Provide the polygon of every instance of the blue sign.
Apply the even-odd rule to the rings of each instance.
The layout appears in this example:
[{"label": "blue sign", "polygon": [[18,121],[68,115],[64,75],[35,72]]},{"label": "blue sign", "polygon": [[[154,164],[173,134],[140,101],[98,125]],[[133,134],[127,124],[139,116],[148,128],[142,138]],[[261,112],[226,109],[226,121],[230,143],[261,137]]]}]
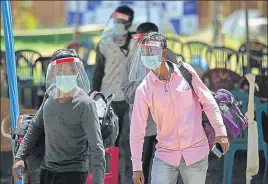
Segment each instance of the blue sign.
[{"label": "blue sign", "polygon": [[87,10],[92,11],[96,10],[96,9],[101,3],[101,1],[88,1],[87,4]]},{"label": "blue sign", "polygon": [[[134,18],[133,25],[137,25],[147,21],[148,10],[150,15],[150,21],[153,22],[161,28],[165,28],[171,26],[176,34],[190,34],[196,31],[198,27],[197,5],[197,1],[193,0],[191,1],[128,1],[89,1],[85,2],[80,0],[80,3],[84,3],[80,8],[79,21],[79,25],[98,24],[106,24],[109,18],[118,6],[126,5],[133,9],[135,13]],[[71,26],[75,25],[77,20],[76,15],[77,10],[74,8],[76,1],[66,1],[70,5],[67,13],[67,17],[66,24]],[[149,3],[150,7],[147,11],[147,3]]]},{"label": "blue sign", "polygon": [[185,1],[183,4],[184,8],[183,9],[184,13],[182,14],[187,15],[196,15],[197,13],[197,5],[196,1]]}]

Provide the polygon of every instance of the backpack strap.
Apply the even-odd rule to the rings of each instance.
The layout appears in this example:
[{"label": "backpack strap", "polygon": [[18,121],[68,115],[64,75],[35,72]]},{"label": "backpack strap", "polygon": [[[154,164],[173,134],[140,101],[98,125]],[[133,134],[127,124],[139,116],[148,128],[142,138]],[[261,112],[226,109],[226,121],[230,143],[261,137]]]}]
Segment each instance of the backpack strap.
[{"label": "backpack strap", "polygon": [[106,104],[107,102],[106,107],[107,107],[105,113],[104,112],[104,117],[106,117],[110,110],[111,104],[115,96],[112,92],[109,96],[108,94],[108,97],[106,99]]},{"label": "backpack strap", "polygon": [[192,82],[192,77],[193,79],[192,75],[183,65],[183,63],[185,62],[181,61],[177,64],[177,66],[185,80],[188,82],[190,87],[194,93],[197,97],[199,100],[199,98],[193,87]]},{"label": "backpack strap", "polygon": [[95,97],[97,96],[101,97],[104,101],[106,103],[107,103],[107,99],[105,98],[104,94],[98,91],[93,91],[89,94],[88,94],[90,98],[90,99],[94,101]]}]

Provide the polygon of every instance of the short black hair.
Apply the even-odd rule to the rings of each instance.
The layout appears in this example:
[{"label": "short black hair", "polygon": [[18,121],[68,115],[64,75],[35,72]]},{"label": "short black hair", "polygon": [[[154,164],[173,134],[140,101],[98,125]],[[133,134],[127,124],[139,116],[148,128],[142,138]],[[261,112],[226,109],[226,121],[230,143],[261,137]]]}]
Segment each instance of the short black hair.
[{"label": "short black hair", "polygon": [[55,60],[64,58],[73,57],[79,58],[77,52],[73,49],[60,49],[56,51],[55,51],[52,56],[51,59],[51,61],[55,61]]},{"label": "short black hair", "polygon": [[149,41],[150,40],[157,41],[161,43],[161,47],[163,48],[167,48],[167,37],[164,35],[158,32],[150,32],[148,35],[144,36],[142,42],[145,43]]},{"label": "short black hair", "polygon": [[144,22],[146,23],[142,23],[138,26],[136,31],[138,34],[141,33],[158,32],[158,28],[154,23],[150,22]]},{"label": "short black hair", "polygon": [[134,13],[133,9],[132,9],[129,7],[125,5],[124,6],[120,6],[114,11],[116,12],[124,14],[129,16],[129,21],[131,24],[134,18]]}]

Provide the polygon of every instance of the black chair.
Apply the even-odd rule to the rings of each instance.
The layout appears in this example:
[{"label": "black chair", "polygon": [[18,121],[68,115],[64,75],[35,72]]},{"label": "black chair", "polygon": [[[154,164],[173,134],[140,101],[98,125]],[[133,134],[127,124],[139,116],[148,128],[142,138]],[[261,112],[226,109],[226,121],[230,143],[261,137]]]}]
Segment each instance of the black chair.
[{"label": "black chair", "polygon": [[167,37],[167,47],[175,53],[182,54],[183,49],[183,45],[182,41],[178,38],[172,37]]},{"label": "black chair", "polygon": [[35,104],[34,106],[37,91],[36,90],[34,86],[35,79],[34,76],[34,66],[37,59],[41,57],[40,53],[33,50],[19,50],[15,52],[16,67],[19,91],[19,93],[20,101],[23,106],[27,108],[34,108]]},{"label": "black chair", "polygon": [[201,58],[201,59],[206,61],[207,57],[207,51],[210,50],[211,46],[205,43],[197,41],[192,41],[185,43],[183,46],[183,54],[187,62],[190,63],[196,58]]},{"label": "black chair", "polygon": [[[255,89],[254,95],[260,98],[261,100],[264,99],[268,100],[268,76],[266,75],[256,75],[255,78],[255,82],[258,86],[258,90],[256,89]],[[244,75],[239,84],[239,89],[244,92],[248,92],[249,90],[249,83],[245,76]]]},{"label": "black chair", "polygon": [[[259,42],[255,41],[250,41],[250,42],[242,44],[239,49],[241,60],[242,58],[243,69],[243,73],[245,74],[250,73],[253,68],[255,68],[259,70],[259,74],[262,75],[268,75],[268,63],[267,58],[268,50],[268,46]],[[249,60],[249,64],[248,62],[248,58],[247,56],[248,52],[250,56]]]},{"label": "black chair", "polygon": [[208,50],[207,56],[207,60],[209,64],[210,68],[224,68],[233,71],[238,74],[242,75],[242,64],[243,63],[239,62],[239,53],[236,51],[230,48],[218,46],[217,47],[213,47]]},{"label": "black chair", "polygon": [[175,55],[177,62],[184,61],[185,61],[185,59],[183,55],[175,53],[172,53]]},{"label": "black chair", "polygon": [[211,91],[215,92],[219,89],[224,89],[231,90],[236,89],[239,87],[239,83],[241,79],[241,77],[236,73],[227,69],[223,68],[214,68],[216,69],[207,70],[202,76],[202,80]]},{"label": "black chair", "polygon": [[5,52],[3,51],[1,51],[0,62],[0,66],[1,78],[0,76],[1,84],[1,97],[8,97],[7,82],[6,64],[5,61]]},{"label": "black chair", "polygon": [[43,74],[38,77],[42,77],[37,79],[36,78],[37,83],[41,83],[45,82],[45,77],[49,63],[51,62],[51,57],[44,57],[42,56],[38,58],[34,63],[33,67],[37,70],[39,70],[36,72]]},{"label": "black chair", "polygon": [[5,64],[5,52],[4,51],[0,51],[1,55],[0,56],[0,62],[1,60],[0,64],[1,66]]},{"label": "black chair", "polygon": [[[42,103],[45,91],[46,91],[45,79],[48,66],[51,61],[51,57],[40,57],[35,61],[34,68],[35,68],[37,73],[39,74],[37,80],[36,78],[36,82],[34,84],[34,90],[36,91],[36,95],[34,99],[34,108],[36,108],[36,109],[40,107]],[[40,67],[41,65],[41,69]]]},{"label": "black chair", "polygon": [[266,53],[262,55],[262,66],[260,70],[260,74],[268,76],[268,54]]},{"label": "black chair", "polygon": [[15,52],[15,57],[17,69],[17,74],[19,78],[19,80],[24,80],[33,79],[33,67],[35,63],[36,60],[40,57],[41,57],[41,54],[35,51],[31,50],[19,50]]},{"label": "black chair", "polygon": [[40,57],[41,57],[41,54],[39,52],[32,50],[17,50],[15,53],[16,56],[22,57],[26,60],[28,61],[26,62],[32,62],[30,63],[34,64],[36,60]]}]

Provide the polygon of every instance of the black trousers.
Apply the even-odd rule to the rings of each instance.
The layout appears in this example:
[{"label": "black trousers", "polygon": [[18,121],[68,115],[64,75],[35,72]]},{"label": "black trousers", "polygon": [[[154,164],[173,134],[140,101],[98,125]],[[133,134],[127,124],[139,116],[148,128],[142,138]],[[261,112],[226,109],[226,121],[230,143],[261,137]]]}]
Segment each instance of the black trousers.
[{"label": "black trousers", "polygon": [[115,143],[115,146],[119,147],[119,140],[122,139],[127,139],[127,135],[129,138],[129,127],[130,129],[129,122],[129,105],[125,102],[127,101],[113,101],[111,104],[111,105],[113,109],[115,114],[118,116],[119,120],[119,133],[117,139]]},{"label": "black trousers", "polygon": [[[264,179],[263,184],[267,184],[268,182],[268,162],[266,159],[266,165],[264,175],[263,181]],[[267,150],[268,152],[268,148],[267,146]]]},{"label": "black trousers", "polygon": [[[262,113],[262,122],[263,132],[264,140],[266,143],[267,145],[268,143],[268,115],[267,115],[264,113]],[[266,165],[264,175],[264,180],[263,184],[267,184],[268,182],[268,161],[266,161]],[[267,150],[268,152],[268,147]]]},{"label": "black trousers", "polygon": [[115,143],[115,146],[119,148],[119,184],[131,184],[133,183],[132,176],[132,168],[131,155],[129,139],[130,131],[130,127],[129,108],[129,104],[124,101],[113,101],[111,105],[113,109],[115,114],[118,116],[119,120],[119,134]]},{"label": "black trousers", "polygon": [[152,165],[152,159],[154,156],[155,148],[156,142],[157,144],[156,135],[153,136],[148,136],[144,138],[143,150],[142,157],[142,166],[144,177],[144,184],[148,184],[149,183],[150,173]]},{"label": "black trousers", "polygon": [[24,181],[24,184],[40,184],[40,173],[41,169],[39,169],[41,168],[37,169],[31,172],[25,172],[23,177]]},{"label": "black trousers", "polygon": [[86,184],[88,173],[89,172],[64,172],[66,173],[53,172],[43,169],[41,169],[40,176],[40,184]]}]

